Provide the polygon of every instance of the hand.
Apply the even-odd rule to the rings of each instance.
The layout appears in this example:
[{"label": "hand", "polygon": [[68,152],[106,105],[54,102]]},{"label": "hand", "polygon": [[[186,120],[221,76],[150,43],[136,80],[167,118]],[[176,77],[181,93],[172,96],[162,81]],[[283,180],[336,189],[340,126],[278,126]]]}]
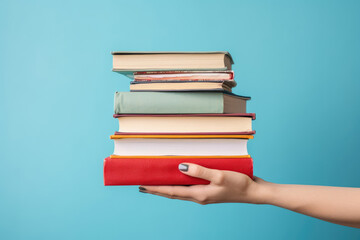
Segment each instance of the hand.
[{"label": "hand", "polygon": [[236,202],[249,203],[261,203],[258,199],[259,182],[266,183],[262,179],[256,178],[253,180],[246,175],[236,172],[211,169],[194,164],[187,163],[179,164],[179,170],[183,173],[190,176],[204,179],[210,181],[210,184],[206,185],[178,186],[139,186],[140,192],[148,193],[173,199],[177,199],[191,201],[204,205],[214,203]]},{"label": "hand", "polygon": [[332,187],[325,186],[295,185],[278,184],[267,182],[259,178],[250,179],[247,175],[235,172],[210,169],[194,164],[187,163],[179,164],[179,170],[185,174],[190,176],[204,179],[210,181],[210,184],[206,185],[178,186],[140,186],[140,191],[173,199],[178,199],[196,202],[202,204],[233,202],[265,204],[269,204],[291,210],[327,221],[347,226],[360,228],[360,188]]}]

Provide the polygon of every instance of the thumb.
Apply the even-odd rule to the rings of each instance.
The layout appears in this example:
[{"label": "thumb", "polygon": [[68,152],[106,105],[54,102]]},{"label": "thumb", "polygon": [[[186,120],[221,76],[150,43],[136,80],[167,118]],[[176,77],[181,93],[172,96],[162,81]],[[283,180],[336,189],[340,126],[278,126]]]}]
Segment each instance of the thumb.
[{"label": "thumb", "polygon": [[180,163],[178,167],[181,172],[185,174],[190,176],[207,180],[211,182],[215,180],[217,178],[221,171],[204,167],[196,164],[188,163]]}]

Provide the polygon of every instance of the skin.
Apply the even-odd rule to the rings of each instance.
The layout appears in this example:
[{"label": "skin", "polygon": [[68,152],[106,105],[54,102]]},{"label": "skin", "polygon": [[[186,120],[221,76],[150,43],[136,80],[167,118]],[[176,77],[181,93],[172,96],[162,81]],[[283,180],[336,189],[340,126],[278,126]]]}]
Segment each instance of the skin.
[{"label": "skin", "polygon": [[252,179],[245,175],[237,172],[216,170],[189,163],[183,163],[188,165],[188,170],[181,172],[187,175],[208,180],[211,184],[207,185],[179,186],[140,186],[140,191],[164,197],[196,202],[202,205],[216,203],[240,203],[269,204],[327,221],[338,224],[353,227],[360,228],[360,188],[335,187],[302,185],[291,185],[270,183],[256,177]]}]

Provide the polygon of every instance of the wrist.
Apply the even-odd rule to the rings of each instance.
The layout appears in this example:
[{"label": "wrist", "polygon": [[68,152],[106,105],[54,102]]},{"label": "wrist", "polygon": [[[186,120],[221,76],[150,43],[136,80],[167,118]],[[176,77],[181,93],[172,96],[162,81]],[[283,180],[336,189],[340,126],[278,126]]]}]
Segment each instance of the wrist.
[{"label": "wrist", "polygon": [[273,197],[275,194],[277,184],[273,183],[267,182],[259,178],[255,178],[252,185],[250,189],[249,189],[251,197],[250,198],[251,202],[249,203],[260,204],[271,204]]}]

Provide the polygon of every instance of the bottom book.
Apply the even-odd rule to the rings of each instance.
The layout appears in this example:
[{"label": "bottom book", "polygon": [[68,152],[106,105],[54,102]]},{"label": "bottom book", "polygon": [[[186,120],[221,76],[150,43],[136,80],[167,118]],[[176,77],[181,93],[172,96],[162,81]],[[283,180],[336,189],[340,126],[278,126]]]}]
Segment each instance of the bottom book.
[{"label": "bottom book", "polygon": [[162,157],[127,157],[114,156],[104,159],[104,185],[184,185],[209,184],[209,181],[189,176],[182,173],[178,170],[178,165],[185,162],[198,164],[205,167],[214,169],[234,171],[242,173],[247,175],[251,178],[253,178],[253,163],[252,158],[245,156],[246,157],[237,156],[215,157]]}]

